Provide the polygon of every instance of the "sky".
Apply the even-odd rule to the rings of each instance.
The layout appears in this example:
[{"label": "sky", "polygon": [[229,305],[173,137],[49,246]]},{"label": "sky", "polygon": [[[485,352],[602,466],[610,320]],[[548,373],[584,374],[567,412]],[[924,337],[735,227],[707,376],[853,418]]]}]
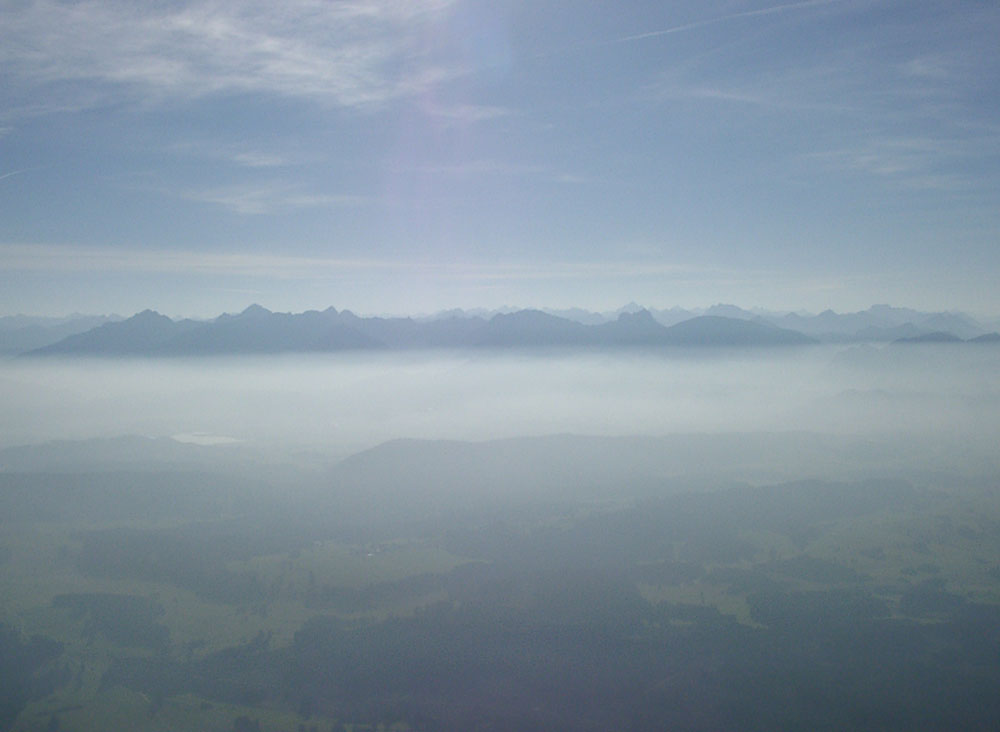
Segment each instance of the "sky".
[{"label": "sky", "polygon": [[1000,5],[993,2],[652,0],[232,0],[0,0],[0,314],[132,313],[149,307],[173,316],[210,316],[259,303],[273,310],[350,309],[362,314],[418,314],[454,307],[584,307],[603,311],[634,301],[653,307],[701,307],[720,302],[778,310],[859,310],[876,303],[1000,316]]}]

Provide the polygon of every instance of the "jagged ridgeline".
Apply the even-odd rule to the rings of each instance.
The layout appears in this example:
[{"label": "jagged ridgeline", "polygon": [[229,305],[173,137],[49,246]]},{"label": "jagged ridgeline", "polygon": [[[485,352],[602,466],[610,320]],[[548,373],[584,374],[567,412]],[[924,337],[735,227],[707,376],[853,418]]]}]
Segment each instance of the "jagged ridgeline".
[{"label": "jagged ridgeline", "polygon": [[174,320],[148,309],[122,322],[107,323],[32,352],[32,354],[183,355],[245,353],[309,352],[421,348],[516,347],[731,346],[801,345],[814,342],[812,337],[765,323],[715,316],[700,316],[666,328],[646,310],[622,314],[614,321],[590,325],[535,310],[496,314],[492,318],[454,316],[436,319],[359,317],[348,311],[310,311],[298,314],[272,312],[253,305],[237,315],[223,315],[210,321]]},{"label": "jagged ridgeline", "polygon": [[989,343],[1000,340],[1000,336],[963,313],[925,313],[878,305],[859,313],[838,314],[828,310],[812,317],[794,313],[753,312],[729,305],[717,305],[699,312],[676,308],[657,310],[631,305],[613,313],[595,313],[582,310],[520,310],[511,312],[447,311],[431,317],[361,317],[348,310],[327,309],[300,313],[278,313],[254,304],[238,314],[224,314],[210,320],[172,319],[149,309],[124,320],[104,318],[77,319],[43,328],[39,325],[0,332],[0,345],[5,351],[42,355],[183,355],[353,351],[443,348],[646,348],[802,346],[818,342]]}]

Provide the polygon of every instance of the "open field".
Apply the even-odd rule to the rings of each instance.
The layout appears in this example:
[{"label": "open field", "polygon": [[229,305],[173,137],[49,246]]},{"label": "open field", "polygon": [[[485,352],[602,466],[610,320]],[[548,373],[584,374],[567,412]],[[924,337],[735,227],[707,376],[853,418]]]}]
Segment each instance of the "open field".
[{"label": "open field", "polygon": [[[616,674],[642,674],[640,685],[693,683],[694,658],[724,658],[765,644],[776,657],[774,673],[803,672],[799,634],[820,631],[808,644],[837,668],[857,663],[844,648],[861,636],[897,635],[918,668],[930,646],[952,648],[952,662],[938,660],[927,670],[940,686],[950,663],[970,662],[960,639],[977,632],[985,648],[1000,640],[1000,576],[1000,484],[990,479],[937,476],[918,486],[903,481],[825,482],[687,487],[664,483],[659,495],[596,501],[530,501],[511,506],[381,525],[325,524],[290,505],[282,516],[242,511],[192,521],[174,517],[25,521],[6,525],[0,544],[0,624],[15,647],[36,636],[51,644],[37,663],[13,672],[32,680],[10,725],[12,730],[243,730],[360,729],[422,729],[435,717],[447,728],[470,716],[500,719],[496,700],[537,696],[536,711],[523,718],[571,719],[562,699],[588,675],[603,677],[587,656],[606,642],[634,648],[607,670]],[[524,663],[542,651],[564,691],[543,692]],[[582,632],[599,646],[562,647],[561,634]],[[656,650],[674,660],[669,675],[645,655]],[[681,706],[675,718],[698,729],[696,709]],[[825,708],[800,699],[797,713],[809,718]],[[626,711],[615,706],[596,722],[595,730]],[[771,716],[770,699],[754,697],[759,714]],[[741,663],[731,658],[724,674],[738,673]],[[481,684],[504,685],[484,697]],[[749,703],[734,697],[732,711]]]}]

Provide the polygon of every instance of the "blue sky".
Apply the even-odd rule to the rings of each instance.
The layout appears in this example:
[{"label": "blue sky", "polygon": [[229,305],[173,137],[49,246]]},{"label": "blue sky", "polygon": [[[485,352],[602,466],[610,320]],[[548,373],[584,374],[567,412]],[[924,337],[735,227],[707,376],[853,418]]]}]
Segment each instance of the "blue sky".
[{"label": "blue sky", "polygon": [[1000,6],[992,2],[895,2],[832,0],[781,3],[728,1],[664,2],[564,0],[342,0],[139,2],[0,0],[0,313],[133,312],[148,306],[173,315],[212,315],[258,302],[272,309],[349,308],[364,313],[416,313],[457,306],[570,306],[610,309],[631,300],[658,307],[726,302],[776,309],[855,310],[877,302],[1000,315]]}]

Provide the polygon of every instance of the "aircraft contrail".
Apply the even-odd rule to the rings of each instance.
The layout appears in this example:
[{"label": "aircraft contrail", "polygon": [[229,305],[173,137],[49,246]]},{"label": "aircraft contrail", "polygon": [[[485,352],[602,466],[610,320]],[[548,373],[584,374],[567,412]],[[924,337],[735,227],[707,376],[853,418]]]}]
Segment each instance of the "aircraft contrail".
[{"label": "aircraft contrail", "polygon": [[35,167],[11,171],[0,175],[0,180],[15,176],[20,174],[40,169],[45,166],[38,166],[40,167]]},{"label": "aircraft contrail", "polygon": [[616,38],[603,42],[603,45],[622,43],[677,33],[722,23],[741,18],[766,15],[814,6],[829,4],[837,0],[806,0],[802,2],[790,3],[754,10],[741,12],[702,21],[695,22],[658,30]]},{"label": "aircraft contrail", "polygon": [[537,54],[534,58],[543,58],[581,50],[630,42],[694,30],[743,18],[767,15],[834,3],[839,0],[804,0],[800,2],[788,3],[753,10],[740,12],[714,18],[646,32],[599,41],[590,42]]}]

